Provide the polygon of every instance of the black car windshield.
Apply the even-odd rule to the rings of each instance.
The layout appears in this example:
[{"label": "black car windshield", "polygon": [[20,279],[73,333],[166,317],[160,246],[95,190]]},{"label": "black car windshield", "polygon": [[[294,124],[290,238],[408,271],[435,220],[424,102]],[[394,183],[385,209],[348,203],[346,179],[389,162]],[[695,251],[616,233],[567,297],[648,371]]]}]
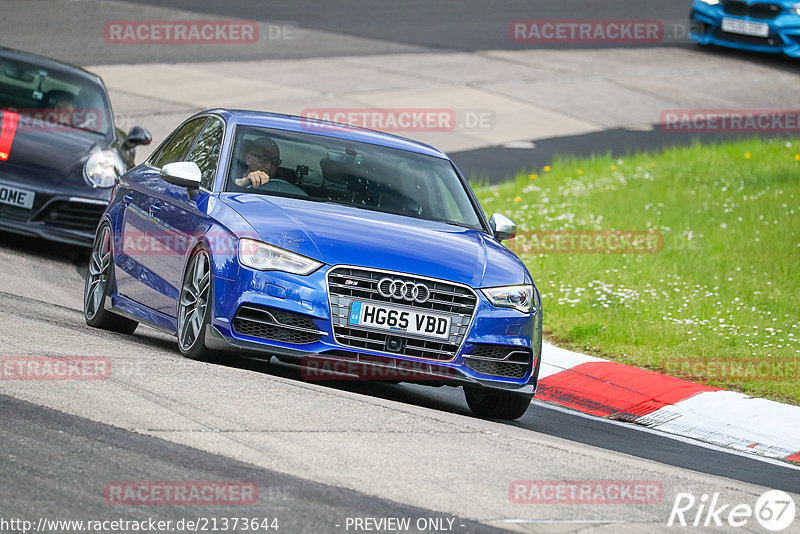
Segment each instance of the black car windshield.
[{"label": "black car windshield", "polygon": [[103,87],[83,77],[58,70],[44,68],[35,64],[7,58],[0,57],[0,109],[20,113],[19,128],[33,130],[77,130],[103,135],[107,135],[113,125],[108,112],[110,107]]},{"label": "black car windshield", "polygon": [[[447,160],[398,149],[308,133],[239,126],[237,130],[225,190],[230,191],[299,198],[317,202],[331,202],[364,209],[436,221],[483,230],[476,209],[451,163]],[[263,174],[270,175],[266,184],[255,183],[263,180]]]}]

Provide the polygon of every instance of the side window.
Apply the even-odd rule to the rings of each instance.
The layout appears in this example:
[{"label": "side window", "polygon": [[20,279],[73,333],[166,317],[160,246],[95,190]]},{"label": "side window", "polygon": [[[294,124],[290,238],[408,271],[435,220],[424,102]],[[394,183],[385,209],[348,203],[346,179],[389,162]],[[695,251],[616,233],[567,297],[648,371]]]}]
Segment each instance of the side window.
[{"label": "side window", "polygon": [[160,153],[153,161],[153,165],[160,168],[167,164],[182,160],[183,157],[189,149],[208,118],[202,117],[191,121],[186,124],[175,134],[170,139],[164,147],[160,149]]},{"label": "side window", "polygon": [[212,118],[209,123],[192,148],[186,160],[195,162],[201,170],[202,177],[201,186],[209,190],[213,189],[213,182],[216,172],[224,134],[224,126],[221,120]]},{"label": "side window", "polygon": [[434,215],[447,220],[452,220],[458,223],[469,223],[465,218],[465,209],[473,209],[469,206],[460,206],[458,202],[455,198],[452,191],[448,188],[454,184],[441,179],[438,173],[433,172],[431,178],[431,187],[433,195],[437,200],[435,204],[440,212]]}]

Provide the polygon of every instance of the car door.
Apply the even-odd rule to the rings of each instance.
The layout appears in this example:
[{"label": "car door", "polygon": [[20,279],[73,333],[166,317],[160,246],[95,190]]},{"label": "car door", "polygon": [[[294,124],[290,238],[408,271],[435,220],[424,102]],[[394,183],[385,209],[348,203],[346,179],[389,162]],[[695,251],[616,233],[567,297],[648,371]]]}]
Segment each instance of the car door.
[{"label": "car door", "polygon": [[[183,160],[208,120],[206,116],[187,121],[176,130],[143,169],[138,181],[143,195],[137,210],[144,214],[145,222],[141,230],[144,236],[136,235],[141,242],[137,249],[140,265],[136,295],[131,297],[135,300],[157,311],[165,310],[163,294],[174,294],[176,287],[165,287],[166,282],[157,274],[163,270],[167,252],[163,249],[160,242],[153,242],[153,236],[159,235],[154,226],[154,217],[160,208],[157,200],[163,195],[165,189],[173,187],[161,178],[160,171],[165,164]],[[183,188],[184,196],[187,191]]]},{"label": "car door", "polygon": [[151,206],[150,245],[161,251],[150,263],[152,271],[159,283],[156,287],[162,293],[156,297],[158,304],[155,310],[176,318],[177,306],[187,256],[199,236],[209,227],[206,214],[209,196],[212,190],[225,130],[223,121],[216,117],[209,117],[202,131],[183,160],[196,163],[201,171],[202,178],[200,190],[197,195],[190,197],[186,188],[164,182],[155,195]]},{"label": "car door", "polygon": [[118,185],[118,194],[122,204],[120,229],[122,238],[117,244],[114,258],[116,267],[115,271],[116,291],[120,294],[138,302],[142,300],[142,279],[143,275],[142,256],[142,250],[147,247],[147,237],[146,230],[149,217],[147,208],[148,202],[148,195],[141,181],[144,175],[148,172],[146,168],[140,168],[123,176]]}]

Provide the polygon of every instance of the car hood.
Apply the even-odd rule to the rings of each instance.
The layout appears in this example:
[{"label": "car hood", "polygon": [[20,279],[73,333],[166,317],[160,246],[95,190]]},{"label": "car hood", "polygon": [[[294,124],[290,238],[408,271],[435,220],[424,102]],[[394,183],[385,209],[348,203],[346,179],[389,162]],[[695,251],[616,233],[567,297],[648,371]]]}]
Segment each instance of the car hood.
[{"label": "car hood", "polygon": [[335,204],[251,194],[236,194],[224,196],[224,201],[246,219],[264,241],[332,265],[354,265],[402,272],[444,279],[477,287],[488,287],[522,283],[528,279],[525,266],[514,254],[483,232],[442,223],[383,213]]},{"label": "car hood", "polygon": [[81,132],[66,130],[51,131],[20,129],[16,131],[7,161],[0,162],[0,180],[20,182],[34,188],[38,186],[46,188],[61,184],[66,180],[83,182],[82,165],[94,146],[105,141],[103,137]]}]

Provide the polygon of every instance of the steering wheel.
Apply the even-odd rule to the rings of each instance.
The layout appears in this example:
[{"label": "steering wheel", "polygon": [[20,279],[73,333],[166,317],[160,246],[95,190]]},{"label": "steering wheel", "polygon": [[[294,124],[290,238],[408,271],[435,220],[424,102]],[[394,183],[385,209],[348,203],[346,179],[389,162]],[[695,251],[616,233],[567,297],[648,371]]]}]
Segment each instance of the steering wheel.
[{"label": "steering wheel", "polygon": [[309,196],[306,192],[297,186],[283,179],[271,179],[257,188],[264,191],[270,191],[303,196]]}]

